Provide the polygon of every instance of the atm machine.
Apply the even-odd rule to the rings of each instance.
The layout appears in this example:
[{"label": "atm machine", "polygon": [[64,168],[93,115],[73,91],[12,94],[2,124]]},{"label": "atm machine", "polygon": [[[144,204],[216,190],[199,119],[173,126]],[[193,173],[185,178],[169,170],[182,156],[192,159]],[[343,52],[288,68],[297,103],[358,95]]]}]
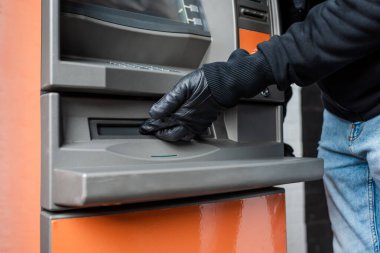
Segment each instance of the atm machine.
[{"label": "atm machine", "polygon": [[170,143],[139,134],[138,127],[148,116],[149,108],[182,77],[205,63],[226,60],[231,52],[238,47],[254,52],[256,45],[280,31],[277,0],[42,0],[41,150],[41,253],[59,253],[184,252],[201,253],[286,252],[286,238],[284,189],[272,187],[281,184],[320,179],[323,173],[321,160],[306,158],[283,158],[282,113],[283,94],[273,85],[254,98],[242,100],[239,105],[227,111],[200,137],[190,142]]}]

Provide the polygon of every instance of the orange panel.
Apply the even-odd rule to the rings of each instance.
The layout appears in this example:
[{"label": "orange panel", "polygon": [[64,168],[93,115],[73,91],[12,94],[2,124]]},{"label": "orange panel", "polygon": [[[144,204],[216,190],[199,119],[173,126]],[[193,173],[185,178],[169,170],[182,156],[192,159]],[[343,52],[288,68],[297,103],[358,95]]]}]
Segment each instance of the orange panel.
[{"label": "orange panel", "polygon": [[40,118],[39,112],[40,90],[40,63],[41,45],[40,41],[41,33],[40,25],[41,21],[41,2],[37,0],[25,0],[21,1],[9,0],[0,0],[0,122],[0,237],[0,253],[39,253],[39,225],[40,203],[39,193],[40,175],[40,128],[39,124]]},{"label": "orange panel", "polygon": [[286,253],[285,206],[284,194],[276,194],[267,196],[200,205],[122,214],[92,217],[52,220],[52,253],[123,253],[127,252],[136,253],[228,253]]},{"label": "orange panel", "polygon": [[239,29],[239,34],[240,48],[247,50],[250,53],[254,53],[257,49],[257,45],[262,42],[268,40],[269,40],[270,36],[269,34],[262,33],[254,31],[243,29]]}]

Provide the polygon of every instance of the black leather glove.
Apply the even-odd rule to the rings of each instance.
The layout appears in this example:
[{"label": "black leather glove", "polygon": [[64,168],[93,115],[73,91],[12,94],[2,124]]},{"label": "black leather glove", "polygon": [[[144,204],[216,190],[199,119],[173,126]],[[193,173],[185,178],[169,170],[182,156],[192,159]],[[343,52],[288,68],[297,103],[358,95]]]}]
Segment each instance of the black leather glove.
[{"label": "black leather glove", "polygon": [[175,141],[182,140],[187,141],[205,132],[210,125],[217,119],[218,113],[223,110],[223,106],[216,102],[212,95],[202,69],[199,69],[187,75],[178,82],[172,91],[167,94],[156,103],[152,107],[149,112],[152,119],[148,120],[141,126],[140,131],[143,134],[155,134],[158,138],[169,141]]},{"label": "black leather glove", "polygon": [[234,106],[238,102],[239,98],[246,97],[251,97],[257,94],[267,86],[273,83],[271,68],[260,51],[251,56],[244,50],[238,49],[233,52],[227,62],[218,62],[204,65],[203,67],[183,77],[172,90],[151,107],[150,113],[151,119],[147,120],[140,128],[140,133],[154,135],[159,138],[168,141],[187,141],[205,132],[223,109]]}]

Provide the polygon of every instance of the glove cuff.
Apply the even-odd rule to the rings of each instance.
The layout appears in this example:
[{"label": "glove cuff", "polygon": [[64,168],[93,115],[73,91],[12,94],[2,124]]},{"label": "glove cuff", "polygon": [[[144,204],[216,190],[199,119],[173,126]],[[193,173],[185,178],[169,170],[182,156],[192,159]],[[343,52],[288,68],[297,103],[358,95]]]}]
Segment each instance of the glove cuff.
[{"label": "glove cuff", "polygon": [[241,98],[249,98],[255,96],[269,85],[275,83],[271,68],[264,56],[260,51],[250,55],[245,50],[239,49],[233,52],[227,62],[218,62],[209,64],[205,64],[202,68],[204,72],[211,93],[217,102],[226,107],[231,107],[237,104],[238,100]]}]

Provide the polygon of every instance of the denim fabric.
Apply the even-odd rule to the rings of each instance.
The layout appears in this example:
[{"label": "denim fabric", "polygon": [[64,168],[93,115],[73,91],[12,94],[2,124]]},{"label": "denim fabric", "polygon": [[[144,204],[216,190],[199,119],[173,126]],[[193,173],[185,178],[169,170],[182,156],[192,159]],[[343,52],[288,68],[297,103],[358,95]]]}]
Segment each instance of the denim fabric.
[{"label": "denim fabric", "polygon": [[319,157],[325,160],[325,173],[323,178],[325,187],[328,207],[334,235],[333,243],[334,253],[355,253],[380,252],[379,240],[380,228],[380,155],[380,115],[365,122],[349,122],[337,117],[325,110],[324,115],[324,121],[321,139],[319,146]]}]

